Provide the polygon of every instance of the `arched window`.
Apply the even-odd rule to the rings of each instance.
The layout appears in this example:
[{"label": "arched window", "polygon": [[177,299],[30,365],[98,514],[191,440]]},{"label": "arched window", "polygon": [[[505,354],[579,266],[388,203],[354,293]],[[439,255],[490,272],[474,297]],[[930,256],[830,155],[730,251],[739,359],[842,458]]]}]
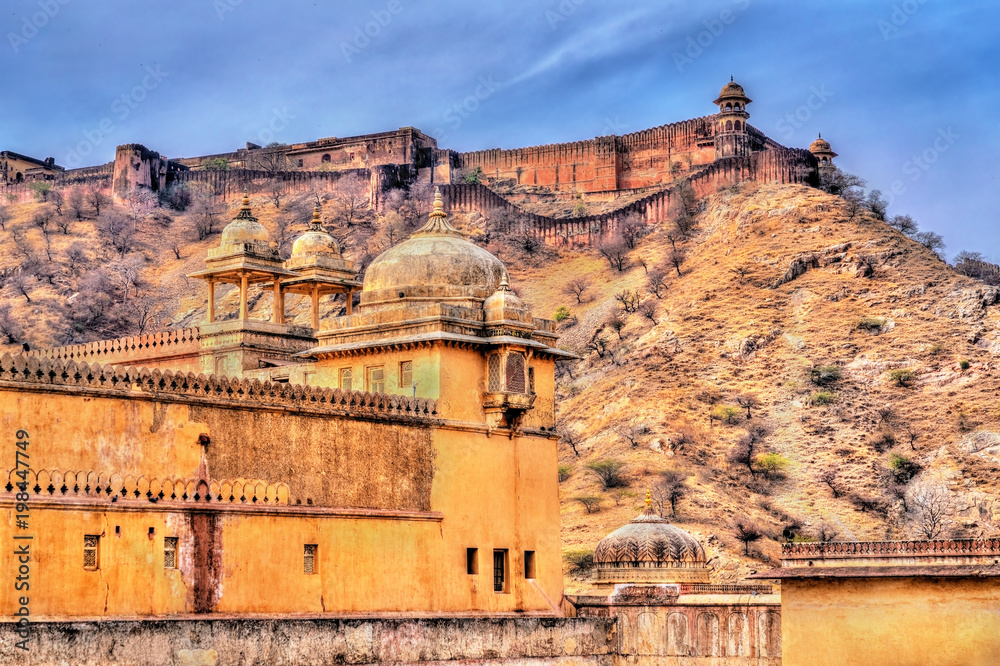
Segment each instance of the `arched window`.
[{"label": "arched window", "polygon": [[17,172],[15,178],[15,179],[17,182],[21,182],[23,179],[23,175],[21,172]]},{"label": "arched window", "polygon": [[826,157],[824,157],[820,159],[821,164],[826,165],[828,162],[828,158]]},{"label": "arched window", "polygon": [[330,154],[323,154],[321,160],[323,163],[327,163],[331,162],[331,158]]},{"label": "arched window", "polygon": [[733,125],[732,121],[727,121],[726,124],[726,128],[724,128],[728,131],[730,131],[733,129]]},{"label": "arched window", "polygon": [[742,122],[738,120],[734,122],[734,128],[736,131],[740,131],[742,127],[741,123]]},{"label": "arched window", "polygon": [[740,111],[741,109],[741,107],[739,103],[736,103],[734,106],[734,110],[736,111]]},{"label": "arched window", "polygon": [[725,107],[725,109],[727,112],[732,111],[732,104],[728,103],[727,103]]}]

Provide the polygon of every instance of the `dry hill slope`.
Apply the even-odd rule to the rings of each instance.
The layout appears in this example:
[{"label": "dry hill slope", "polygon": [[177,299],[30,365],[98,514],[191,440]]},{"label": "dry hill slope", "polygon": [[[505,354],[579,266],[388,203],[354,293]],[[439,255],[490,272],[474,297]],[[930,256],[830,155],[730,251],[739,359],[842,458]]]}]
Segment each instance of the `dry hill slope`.
[{"label": "dry hill slope", "polygon": [[[912,488],[932,486],[948,489],[956,520],[945,528],[977,534],[1000,526],[1000,434],[998,363],[1000,359],[1000,290],[955,274],[931,252],[868,215],[849,219],[844,201],[805,186],[746,186],[708,199],[694,236],[683,244],[688,254],[679,277],[674,271],[660,300],[646,292],[642,257],[650,268],[661,265],[670,247],[665,229],[654,231],[631,252],[632,268],[619,273],[595,252],[565,253],[557,263],[515,274],[524,294],[537,310],[550,316],[558,306],[569,306],[578,322],[565,329],[563,341],[587,356],[562,376],[560,418],[563,429],[575,433],[577,455],[564,444],[560,461],[574,469],[562,485],[564,548],[592,548],[603,535],[632,518],[641,504],[641,494],[664,469],[689,474],[675,520],[700,538],[720,560],[717,576],[721,581],[765,565],[743,557],[744,546],[733,537],[732,521],[743,516],[758,520],[768,537],[750,547],[758,559],[776,558],[781,533],[807,539],[823,519],[848,539],[906,538],[914,533]],[[769,431],[757,451],[778,453],[789,461],[783,478],[767,479],[726,458],[749,427],[763,423]],[[656,306],[655,323],[639,313],[627,314],[622,339],[604,322],[620,308],[613,295],[632,288]],[[629,463],[631,493],[605,491],[584,465],[611,457]],[[593,279],[581,306],[562,287],[581,274]],[[813,366],[837,366],[842,374],[822,387],[810,380]],[[720,405],[740,408],[731,425],[710,420],[709,412]],[[589,514],[575,496],[603,495],[601,512]],[[760,402],[749,421],[735,399],[749,393]],[[924,469],[909,483],[890,483],[893,459],[900,481],[914,470],[900,455]],[[603,358],[584,348],[595,334],[609,343]],[[821,477],[833,469],[838,498]],[[893,369],[912,370],[912,380],[892,374]]]}]

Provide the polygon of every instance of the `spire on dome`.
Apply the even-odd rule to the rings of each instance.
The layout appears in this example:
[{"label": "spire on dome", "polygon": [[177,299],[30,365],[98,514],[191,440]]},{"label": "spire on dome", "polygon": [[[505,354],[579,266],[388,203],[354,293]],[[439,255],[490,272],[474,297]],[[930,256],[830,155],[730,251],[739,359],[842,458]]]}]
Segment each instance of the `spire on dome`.
[{"label": "spire on dome", "polygon": [[234,220],[251,220],[256,222],[257,218],[252,215],[249,197],[247,188],[245,189],[240,210]]},{"label": "spire on dome", "polygon": [[314,208],[312,219],[310,225],[310,231],[324,231],[321,220],[320,213],[320,207],[318,203]]},{"label": "spire on dome", "polygon": [[451,236],[462,237],[461,233],[449,223],[447,214],[444,209],[443,199],[440,190],[440,188],[436,187],[433,208],[430,214],[428,223],[420,229],[412,234],[412,237],[430,236],[434,235],[439,236]]}]

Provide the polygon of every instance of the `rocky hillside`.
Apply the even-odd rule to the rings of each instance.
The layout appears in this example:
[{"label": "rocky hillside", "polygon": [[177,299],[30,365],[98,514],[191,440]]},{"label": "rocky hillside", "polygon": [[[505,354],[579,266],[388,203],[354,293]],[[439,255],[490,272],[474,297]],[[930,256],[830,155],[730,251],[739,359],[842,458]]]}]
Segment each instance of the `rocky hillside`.
[{"label": "rocky hillside", "polygon": [[[735,580],[777,558],[780,539],[903,539],[927,532],[973,535],[994,532],[1000,524],[1000,374],[1000,289],[954,273],[934,253],[841,199],[804,186],[743,185],[701,201],[693,229],[659,228],[623,243],[580,251],[540,247],[530,239],[486,234],[481,215],[458,216],[455,223],[509,264],[516,288],[540,316],[562,318],[562,344],[584,358],[559,368],[564,549],[578,559],[640,510],[645,489],[652,488],[660,511],[701,539],[713,559],[717,581]],[[66,192],[60,215],[52,201],[0,205],[3,289],[0,293],[0,340],[8,350],[51,345],[195,324],[205,315],[201,283],[183,276],[201,268],[205,253],[235,209],[196,196],[183,212],[152,208],[132,210],[71,206]],[[396,197],[376,216],[350,192],[315,192],[280,201],[253,200],[254,210],[287,253],[292,238],[305,229],[313,202],[323,200],[325,219],[359,265],[404,236],[425,218],[429,192]],[[222,294],[217,311],[235,313],[234,294]],[[588,466],[618,474],[607,487]],[[290,314],[305,322],[306,309],[289,298]],[[330,303],[323,314],[334,317],[341,307]],[[581,584],[571,572],[570,590]]]}]

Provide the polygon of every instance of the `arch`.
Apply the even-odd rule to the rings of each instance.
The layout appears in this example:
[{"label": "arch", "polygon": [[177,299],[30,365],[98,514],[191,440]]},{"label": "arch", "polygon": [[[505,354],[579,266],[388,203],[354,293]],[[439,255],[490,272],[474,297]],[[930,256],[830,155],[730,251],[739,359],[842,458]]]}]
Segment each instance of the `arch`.
[{"label": "arch", "polygon": [[331,155],[327,153],[322,155],[321,162],[326,163],[332,162],[331,161]]},{"label": "arch", "polygon": [[664,631],[662,624],[662,616],[654,612],[642,612],[638,614],[633,644],[635,656],[662,656],[665,652],[662,638]]},{"label": "arch", "polygon": [[686,614],[679,612],[670,612],[667,617],[666,655],[671,656],[690,656],[690,649],[688,619]]},{"label": "arch", "polygon": [[740,103],[735,103],[734,108],[735,111],[739,111],[741,110],[741,106]]},{"label": "arch", "polygon": [[758,629],[757,633],[758,639],[758,657],[776,658],[781,656],[781,629],[780,616],[777,612],[769,611],[758,614]]},{"label": "arch", "polygon": [[746,614],[741,612],[734,612],[729,615],[727,622],[727,628],[728,648],[726,656],[730,657],[739,656],[749,656],[749,627]]},{"label": "arch", "polygon": [[725,127],[726,131],[731,131],[733,128],[733,124],[731,120],[730,121],[726,121],[726,125]]},{"label": "arch", "polygon": [[18,182],[22,182],[23,180],[23,175],[20,171],[15,174],[15,181]]},{"label": "arch", "polygon": [[742,127],[742,125],[741,121],[737,120],[735,121],[734,122],[734,129],[737,131],[741,131]]},{"label": "arch", "polygon": [[733,110],[733,107],[731,103],[727,103],[725,106],[725,111],[729,112]]},{"label": "arch", "polygon": [[695,637],[696,647],[696,656],[715,657],[720,656],[719,618],[715,613],[709,612],[703,612],[698,615],[696,622],[696,633]]}]

